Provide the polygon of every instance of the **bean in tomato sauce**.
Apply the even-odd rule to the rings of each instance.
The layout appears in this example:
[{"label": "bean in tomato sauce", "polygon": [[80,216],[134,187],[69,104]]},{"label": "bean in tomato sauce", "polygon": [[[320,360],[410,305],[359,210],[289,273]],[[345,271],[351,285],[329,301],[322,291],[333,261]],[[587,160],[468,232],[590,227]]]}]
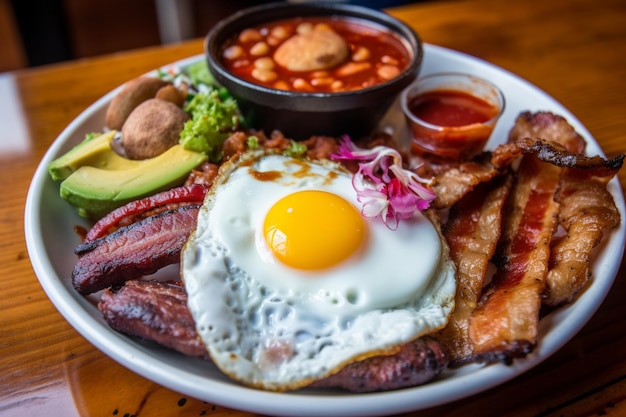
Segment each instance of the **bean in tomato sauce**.
[{"label": "bean in tomato sauce", "polygon": [[316,17],[279,20],[243,30],[226,44],[222,53],[222,61],[228,71],[247,81],[275,89],[304,92],[341,92],[367,88],[393,79],[406,69],[411,58],[411,54],[400,38],[387,30],[355,19],[336,17]]}]

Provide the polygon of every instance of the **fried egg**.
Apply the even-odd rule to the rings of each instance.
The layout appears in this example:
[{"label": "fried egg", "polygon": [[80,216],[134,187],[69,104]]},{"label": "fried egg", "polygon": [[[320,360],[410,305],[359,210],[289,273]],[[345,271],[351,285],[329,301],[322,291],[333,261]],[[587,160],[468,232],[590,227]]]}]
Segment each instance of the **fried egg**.
[{"label": "fried egg", "polygon": [[216,366],[232,378],[249,386],[278,391],[300,388],[336,372],[349,363],[375,355],[391,353],[400,346],[444,326],[453,307],[455,290],[454,268],[437,227],[421,213],[401,222],[397,230],[389,230],[381,220],[362,217],[351,174],[333,161],[318,162],[251,150],[237,159],[224,164],[199,213],[196,231],[192,233],[182,252],[181,272],[188,295],[188,305],[195,320],[198,332]]}]

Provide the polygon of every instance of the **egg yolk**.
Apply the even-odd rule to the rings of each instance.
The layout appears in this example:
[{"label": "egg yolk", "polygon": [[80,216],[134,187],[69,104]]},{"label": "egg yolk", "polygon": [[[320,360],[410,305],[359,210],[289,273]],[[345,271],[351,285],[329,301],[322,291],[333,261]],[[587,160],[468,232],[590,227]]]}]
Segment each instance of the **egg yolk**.
[{"label": "egg yolk", "polygon": [[362,216],[353,205],[341,197],[325,191],[309,190],[294,193],[282,198],[270,208],[264,222],[264,235],[268,246],[276,258],[286,265],[303,270],[320,270],[336,265],[351,256],[364,242],[366,230]]}]

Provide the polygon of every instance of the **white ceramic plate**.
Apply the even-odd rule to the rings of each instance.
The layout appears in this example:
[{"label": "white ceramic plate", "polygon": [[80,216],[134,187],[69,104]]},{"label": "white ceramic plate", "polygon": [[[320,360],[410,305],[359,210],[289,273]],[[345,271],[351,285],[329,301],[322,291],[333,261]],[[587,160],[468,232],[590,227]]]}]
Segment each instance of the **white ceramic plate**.
[{"label": "white ceramic plate", "polygon": [[[25,216],[25,231],[28,250],[35,273],[48,296],[67,321],[82,335],[100,350],[129,369],[155,382],[186,395],[224,406],[256,413],[289,416],[333,415],[338,416],[365,416],[401,413],[436,406],[481,392],[509,380],[533,367],[551,355],[575,335],[596,311],[608,292],[620,266],[625,238],[624,222],[609,237],[593,263],[593,282],[574,304],[559,310],[542,321],[540,327],[540,344],[530,356],[509,366],[501,365],[481,366],[473,365],[447,372],[438,379],[424,386],[383,393],[355,394],[335,391],[305,390],[287,393],[271,393],[247,388],[229,380],[208,362],[189,358],[153,344],[135,341],[110,329],[103,320],[92,299],[82,297],[73,290],[70,280],[71,272],[76,259],[72,249],[80,243],[72,228],[78,224],[87,225],[58,195],[58,185],[51,180],[47,172],[48,164],[83,139],[86,132],[99,131],[103,127],[105,110],[115,90],[94,103],[68,126],[56,140],[44,157],[34,176],[27,198]],[[426,45],[422,74],[443,71],[460,71],[474,73],[495,82],[503,91],[506,98],[506,108],[493,136],[504,141],[519,112],[546,110],[562,115],[587,139],[589,154],[603,154],[588,131],[569,111],[548,95],[525,81],[499,68],[478,59],[436,46]],[[616,178],[608,185],[624,218],[624,199],[618,182]],[[204,57],[198,56],[175,64],[183,66]]]}]

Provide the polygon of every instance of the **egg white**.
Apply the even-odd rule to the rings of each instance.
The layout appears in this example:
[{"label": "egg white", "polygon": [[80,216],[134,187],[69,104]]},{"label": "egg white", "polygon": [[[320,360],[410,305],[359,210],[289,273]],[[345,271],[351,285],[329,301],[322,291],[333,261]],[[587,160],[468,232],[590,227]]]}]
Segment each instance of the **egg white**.
[{"label": "egg white", "polygon": [[[285,195],[302,190],[322,190],[336,194],[359,207],[349,174],[337,164],[295,160],[281,155],[250,151],[237,160],[224,165],[199,214],[197,227],[183,250],[181,268],[189,300],[188,304],[196,322],[198,331],[216,365],[225,373],[245,384],[271,390],[282,390],[298,388],[324,377],[353,361],[384,352],[444,326],[453,307],[455,290],[454,268],[438,230],[425,216],[418,214],[412,219],[401,222],[394,232],[377,219],[367,219],[368,239],[358,252],[341,264],[321,271],[300,271],[276,261],[267,247],[262,232],[263,220],[270,207]],[[281,172],[276,178],[259,180],[258,172]]]}]

